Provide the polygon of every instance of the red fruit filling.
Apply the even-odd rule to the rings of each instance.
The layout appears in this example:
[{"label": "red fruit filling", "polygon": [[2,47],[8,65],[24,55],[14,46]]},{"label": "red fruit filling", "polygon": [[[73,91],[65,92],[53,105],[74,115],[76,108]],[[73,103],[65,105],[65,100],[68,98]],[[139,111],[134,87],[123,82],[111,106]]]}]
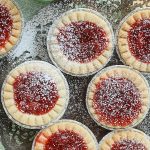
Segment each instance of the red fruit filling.
[{"label": "red fruit filling", "polygon": [[13,21],[8,9],[4,6],[0,4],[0,49],[4,47],[10,36],[10,33],[12,29],[13,23]]},{"label": "red fruit filling", "polygon": [[136,58],[144,63],[150,63],[150,19],[144,19],[139,21],[138,21],[132,25],[132,27],[128,33],[128,40],[129,48],[133,56],[136,57]]},{"label": "red fruit filling", "polygon": [[48,75],[43,73],[37,72],[30,72],[28,73],[19,75],[15,80],[14,85],[13,83],[14,93],[14,99],[18,109],[23,112],[25,113],[37,115],[41,115],[46,113],[53,109],[56,104],[57,100],[58,102],[59,97],[56,84],[52,78]]},{"label": "red fruit filling", "polygon": [[96,90],[94,94],[93,101],[93,109],[94,107],[96,113],[99,117],[99,121],[102,122],[103,122],[108,125],[115,126],[120,126],[124,127],[130,125],[138,116],[141,111],[142,106],[141,103],[139,90],[136,87],[131,81],[125,78],[115,77],[116,78],[112,77],[105,79],[101,79],[99,83],[96,84]]},{"label": "red fruit filling", "polygon": [[83,22],[73,22],[67,25],[63,28],[62,28],[57,36],[57,39],[60,46],[60,49],[67,58],[71,61],[73,61],[81,63],[86,63],[91,61],[95,59],[100,56],[107,47],[108,45],[108,39],[106,33],[102,28],[91,22],[85,21],[81,21]]}]

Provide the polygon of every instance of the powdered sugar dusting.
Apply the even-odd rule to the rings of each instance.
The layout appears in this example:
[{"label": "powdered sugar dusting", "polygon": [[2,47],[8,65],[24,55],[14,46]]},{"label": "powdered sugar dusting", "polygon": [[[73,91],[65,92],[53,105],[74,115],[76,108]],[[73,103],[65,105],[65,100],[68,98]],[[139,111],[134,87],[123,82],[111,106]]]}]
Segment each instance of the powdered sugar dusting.
[{"label": "powdered sugar dusting", "polygon": [[[6,57],[0,60],[1,76],[0,80],[1,86],[8,72],[18,65],[27,60],[41,60],[46,61],[52,63],[48,56],[47,52],[46,41],[47,34],[50,27],[54,20],[63,13],[71,9],[76,8],[90,8],[96,10],[106,17],[113,26],[114,29],[116,29],[121,19],[138,5],[132,5],[133,1],[121,0],[61,0],[57,3],[53,3],[40,10],[38,14],[33,17],[31,21],[26,22],[23,32],[23,36],[20,43],[15,50]],[[89,115],[85,103],[85,99],[87,87],[92,77],[92,76],[81,78],[76,77],[72,77],[68,75],[65,75],[69,83],[70,91],[70,100],[69,105],[67,109],[63,118],[68,119],[73,119],[83,123],[89,127],[97,138],[98,142],[108,131],[97,125]],[[31,149],[31,145],[37,130],[29,130],[21,127],[13,123],[9,120],[0,104],[0,117],[1,115],[0,124],[0,130],[2,142],[5,146],[6,149],[17,150],[22,150]],[[150,135],[149,128],[150,130],[150,111],[147,116],[143,122],[137,128],[143,130],[146,134]],[[114,54],[107,66],[119,64],[122,64],[117,55],[115,51]],[[30,5],[31,0],[22,1],[24,0],[17,0],[19,1],[26,2]],[[30,14],[29,13],[30,9],[26,9],[26,13]],[[147,75],[147,79],[150,81],[149,75]],[[141,4],[137,7],[142,6]]]},{"label": "powdered sugar dusting", "polygon": [[139,143],[134,140],[129,140],[125,139],[123,140],[122,140],[113,144],[111,148],[111,150],[147,150],[147,148],[141,143]]},{"label": "powdered sugar dusting", "polygon": [[[56,132],[51,135],[46,142],[44,150],[55,150],[53,149],[60,150],[86,150],[88,149],[86,143],[85,143],[83,138],[82,135],[80,135],[72,131],[68,130],[60,130]],[[37,139],[36,139],[37,141],[39,140]]]},{"label": "powdered sugar dusting", "polygon": [[37,72],[30,72],[28,73],[19,75],[15,80],[14,85],[13,83],[14,91],[14,98],[17,106],[19,110],[25,113],[39,115],[44,114],[50,111],[55,105],[59,97],[56,84],[55,83],[53,79],[48,75],[43,73]]},{"label": "powdered sugar dusting", "polygon": [[138,116],[141,111],[141,107],[140,94],[138,90],[132,82],[132,81],[129,80],[125,78],[117,77],[111,77],[107,79],[101,79],[99,83],[96,84],[96,90],[94,94],[93,101],[93,107],[98,115],[99,117],[100,122],[102,121],[107,125],[116,126],[120,126],[124,127],[130,125]]},{"label": "powdered sugar dusting", "polygon": [[57,37],[60,47],[60,48],[67,57],[69,60],[78,62],[83,63],[91,61],[101,55],[102,52],[104,51],[108,44],[108,39],[104,30],[95,24],[91,22],[85,21],[81,21],[83,22],[73,22],[67,25],[62,29],[60,29],[60,31]]},{"label": "powdered sugar dusting", "polygon": [[150,63],[150,19],[143,19],[145,20],[141,20],[133,24],[132,27],[128,33],[128,37],[129,47],[132,54],[134,56],[141,61],[145,63]]},{"label": "powdered sugar dusting", "polygon": [[0,4],[0,49],[5,46],[6,43],[10,36],[10,33],[12,29],[13,21],[8,9],[6,9],[8,8]]}]

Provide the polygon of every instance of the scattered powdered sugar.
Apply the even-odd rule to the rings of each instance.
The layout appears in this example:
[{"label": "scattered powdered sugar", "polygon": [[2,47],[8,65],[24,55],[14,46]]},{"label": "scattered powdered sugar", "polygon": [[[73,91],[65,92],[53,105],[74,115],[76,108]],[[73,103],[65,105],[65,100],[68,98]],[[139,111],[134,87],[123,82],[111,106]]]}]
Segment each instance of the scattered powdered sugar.
[{"label": "scattered powdered sugar", "polygon": [[57,39],[61,50],[62,50],[64,55],[66,55],[69,60],[78,62],[82,63],[86,63],[91,61],[101,55],[102,53],[106,48],[108,44],[108,38],[103,28],[98,27],[97,25],[91,22],[85,21],[81,21],[83,22],[73,22],[65,26],[64,28],[60,29],[58,36],[57,34]]},{"label": "scattered powdered sugar", "polygon": [[141,143],[139,143],[133,140],[129,140],[123,139],[123,140],[116,142],[112,145],[111,150],[147,150],[147,148]]},{"label": "scattered powdered sugar", "polygon": [[100,123],[101,121],[105,123],[107,125],[116,126],[120,126],[124,127],[130,125],[138,116],[141,111],[142,106],[141,104],[140,97],[140,93],[133,83],[133,82],[125,78],[119,77],[111,77],[107,79],[101,79],[99,83],[96,84],[96,90],[94,94],[93,101],[93,108],[97,111],[95,112],[99,115],[99,119]]},{"label": "scattered powdered sugar", "polygon": [[132,27],[128,33],[128,39],[130,50],[133,55],[134,56],[141,61],[145,63],[150,63],[150,19],[143,19],[145,20],[141,20],[133,24]]},{"label": "scattered powdered sugar", "polygon": [[10,14],[8,9],[6,9],[8,8],[0,4],[0,50],[4,45],[5,47],[5,44],[9,38],[10,37],[10,33],[12,29],[13,23],[13,21]]},{"label": "scattered powdered sugar", "polygon": [[57,86],[53,79],[48,75],[43,73],[37,72],[27,72],[29,73],[19,75],[15,80],[14,85],[13,83],[14,91],[14,98],[17,106],[19,110],[25,113],[39,115],[44,114],[50,111],[55,105],[59,97],[57,89]]},{"label": "scattered powdered sugar", "polygon": [[[53,149],[60,150],[87,150],[87,146],[85,142],[84,141],[83,137],[82,136],[84,135],[80,135],[72,131],[66,130],[60,130],[54,133],[49,137],[48,138],[46,143],[44,143],[45,145],[45,149],[43,150],[55,150]],[[35,140],[39,141],[38,139]],[[40,137],[41,136],[37,137],[40,138]]]},{"label": "scattered powdered sugar", "polygon": [[[131,11],[132,1],[120,0],[65,0],[61,1],[57,3],[53,3],[46,7],[41,10],[38,14],[34,16],[32,20],[27,22],[23,30],[23,35],[19,45],[18,44],[17,48],[6,57],[0,60],[0,82],[1,86],[9,71],[19,64],[27,60],[41,60],[46,61],[52,63],[48,56],[46,44],[46,39],[49,28],[53,22],[56,18],[58,16],[64,12],[73,8],[82,7],[91,8],[98,11],[103,15],[108,18],[108,19],[112,24],[115,30],[117,26],[121,19]],[[70,90],[70,101],[67,109],[63,118],[68,119],[73,119],[83,123],[90,128],[99,141],[108,131],[97,125],[88,114],[85,103],[86,92],[88,84],[93,76],[78,78],[80,77],[74,77],[64,74],[69,84]],[[0,118],[1,116],[0,124],[0,128],[1,138],[2,142],[6,149],[17,150],[22,150],[31,149],[31,145],[37,130],[31,130],[20,127],[13,123],[9,120],[2,107],[0,104]],[[138,128],[150,135],[149,129],[150,127],[150,112],[145,119]],[[119,64],[122,64],[115,51],[114,55],[110,61],[107,66]],[[147,75],[148,80],[150,80]]]}]

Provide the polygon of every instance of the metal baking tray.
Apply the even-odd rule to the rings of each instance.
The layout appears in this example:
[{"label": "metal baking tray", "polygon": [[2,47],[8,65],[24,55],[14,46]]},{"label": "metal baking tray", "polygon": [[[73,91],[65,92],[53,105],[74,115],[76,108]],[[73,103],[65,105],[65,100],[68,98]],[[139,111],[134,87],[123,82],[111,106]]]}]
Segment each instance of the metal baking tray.
[{"label": "metal baking tray", "polygon": [[[70,10],[74,8],[88,8],[93,9],[101,13],[105,17],[106,17],[111,24],[115,33],[118,26],[123,17],[133,10],[138,7],[144,7],[150,5],[148,0],[99,0],[62,0],[55,2],[44,4],[35,2],[37,0],[25,0],[23,3],[23,0],[14,0],[19,3],[25,19],[25,24],[21,40],[18,46],[10,53],[5,57],[0,60],[0,87],[2,87],[2,84],[7,74],[16,66],[28,60],[42,60],[47,62],[52,63],[48,56],[46,44],[46,40],[48,31],[54,20],[61,14],[66,11]],[[69,85],[70,91],[70,101],[67,110],[62,118],[67,119],[72,119],[80,122],[84,124],[89,127],[96,137],[99,142],[109,131],[97,125],[90,116],[86,108],[86,102],[85,102],[87,87],[93,76],[83,77],[75,77],[68,75],[64,73]],[[31,130],[23,128],[15,124],[8,118],[3,109],[2,104],[0,104],[0,150],[6,149],[7,150],[30,150],[35,136],[39,130]],[[150,111],[143,122],[136,127],[137,128],[143,131],[148,135],[150,135]],[[113,55],[110,61],[106,66],[118,65],[122,64],[115,50]],[[144,74],[144,75],[150,83],[150,74]],[[37,10],[37,8],[41,8],[42,6],[46,6],[33,15]],[[35,3],[39,7],[32,6]],[[33,16],[28,17],[30,12]],[[30,20],[27,18],[32,18]]]}]

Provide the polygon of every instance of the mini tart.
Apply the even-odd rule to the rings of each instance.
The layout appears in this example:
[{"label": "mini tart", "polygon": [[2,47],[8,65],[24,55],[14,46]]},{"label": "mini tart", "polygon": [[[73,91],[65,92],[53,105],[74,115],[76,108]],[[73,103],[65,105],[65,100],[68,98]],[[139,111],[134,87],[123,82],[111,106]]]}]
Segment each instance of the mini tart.
[{"label": "mini tart", "polygon": [[97,73],[90,83],[88,87],[86,101],[88,110],[92,118],[100,125],[107,129],[113,130],[114,129],[121,128],[125,128],[129,127],[134,126],[141,122],[144,118],[149,109],[149,88],[148,83],[140,73],[128,67],[119,65],[110,67],[107,68],[102,70],[101,72]]},{"label": "mini tart", "polygon": [[91,131],[84,125],[78,122],[71,120],[61,120],[40,131],[37,136],[36,136],[32,146],[32,150],[48,150],[52,149],[61,150],[74,150],[72,149],[79,150],[97,150],[98,146],[97,141],[95,137]]},{"label": "mini tart", "polygon": [[60,71],[49,63],[40,61],[30,61],[22,64],[18,66],[10,72],[4,82],[2,89],[2,100],[3,106],[9,118],[13,120],[17,124],[27,128],[41,128],[41,127],[49,124],[50,122],[58,120],[64,113],[68,103],[69,95],[69,89],[66,80]]},{"label": "mini tart", "polygon": [[76,9],[66,12],[55,21],[49,31],[47,41],[48,52],[50,57],[56,66],[60,67],[61,70],[68,74],[75,76],[83,76],[87,75],[92,74],[103,68],[109,60],[112,54],[114,42],[113,41],[114,37],[112,29],[108,21],[102,16],[99,13],[92,10],[80,8],[81,9]]},{"label": "mini tart", "polygon": [[150,138],[144,133],[138,130],[130,128],[131,129],[125,130],[117,130],[110,133],[103,138],[100,142],[99,146],[99,150],[150,150]]},{"label": "mini tart", "polygon": [[5,55],[15,46],[20,38],[21,34],[22,26],[22,16],[20,11],[14,2],[10,0],[0,0],[0,30],[3,32],[0,32],[0,57],[4,56]]},{"label": "mini tart", "polygon": [[146,72],[150,72],[150,43],[149,45],[150,37],[150,8],[147,8],[143,9],[139,9],[130,13],[127,17],[126,16],[120,24],[117,36],[117,41],[119,54],[124,63],[140,71]]}]

